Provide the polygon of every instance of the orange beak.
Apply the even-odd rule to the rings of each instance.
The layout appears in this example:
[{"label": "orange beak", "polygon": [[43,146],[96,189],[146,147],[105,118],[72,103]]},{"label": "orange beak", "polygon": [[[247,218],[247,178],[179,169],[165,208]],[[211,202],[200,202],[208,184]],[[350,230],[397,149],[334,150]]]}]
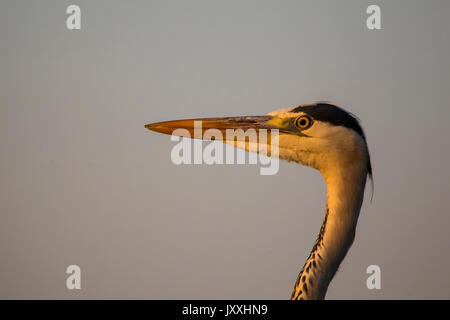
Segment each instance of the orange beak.
[{"label": "orange beak", "polygon": [[[204,133],[210,129],[215,129],[221,131],[222,137],[226,137],[227,133],[227,129],[236,130],[240,129],[246,131],[250,129],[254,129],[258,135],[260,129],[265,129],[269,135],[271,129],[279,129],[274,126],[267,123],[273,117],[269,116],[243,116],[241,117],[202,118],[179,120],[160,122],[145,125],[146,128],[153,131],[166,134],[192,138],[203,139]],[[215,140],[215,136],[207,140]],[[176,130],[178,129],[185,129],[183,130]]]}]

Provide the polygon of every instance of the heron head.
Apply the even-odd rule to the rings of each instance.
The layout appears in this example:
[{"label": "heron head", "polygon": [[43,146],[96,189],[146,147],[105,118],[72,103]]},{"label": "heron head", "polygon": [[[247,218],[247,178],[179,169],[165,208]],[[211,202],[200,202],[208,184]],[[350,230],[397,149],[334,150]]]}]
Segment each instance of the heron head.
[{"label": "heron head", "polygon": [[292,160],[319,170],[324,174],[331,170],[335,171],[343,168],[347,171],[353,168],[357,170],[365,170],[371,178],[372,170],[368,148],[364,132],[357,118],[352,114],[333,104],[324,102],[305,104],[272,112],[268,114],[271,118],[268,122],[279,128],[280,132],[279,142],[280,158],[288,160]]},{"label": "heron head", "polygon": [[[369,153],[364,133],[356,117],[343,109],[333,104],[325,102],[319,102],[291,107],[274,111],[262,116],[244,116],[238,117],[204,118],[160,122],[146,125],[146,128],[156,132],[209,140],[215,140],[220,135],[222,142],[251,151],[267,150],[270,156],[270,139],[259,139],[259,130],[263,129],[267,131],[277,129],[279,133],[278,147],[279,151],[277,156],[281,159],[292,161],[318,169],[325,177],[330,172],[342,172],[350,170],[363,170],[371,177],[372,171]],[[227,130],[255,131],[258,136],[257,145],[247,142],[240,145],[235,136],[227,134]],[[213,129],[215,133],[205,134]],[[196,129],[200,131],[200,135],[196,134]]]}]

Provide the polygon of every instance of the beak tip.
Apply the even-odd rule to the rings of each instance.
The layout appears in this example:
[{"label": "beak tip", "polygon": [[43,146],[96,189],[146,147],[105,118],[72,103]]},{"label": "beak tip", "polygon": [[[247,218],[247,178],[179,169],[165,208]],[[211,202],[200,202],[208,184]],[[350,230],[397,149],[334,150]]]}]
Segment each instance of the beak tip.
[{"label": "beak tip", "polygon": [[154,123],[146,124],[144,127],[151,131],[158,132],[158,133],[171,134],[173,129],[164,125],[164,124],[157,122],[158,123]]}]

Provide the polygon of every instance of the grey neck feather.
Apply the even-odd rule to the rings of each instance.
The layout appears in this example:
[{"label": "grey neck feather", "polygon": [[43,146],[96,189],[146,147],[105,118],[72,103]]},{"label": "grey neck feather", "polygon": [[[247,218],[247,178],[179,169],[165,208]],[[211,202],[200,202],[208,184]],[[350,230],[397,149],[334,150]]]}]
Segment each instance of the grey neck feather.
[{"label": "grey neck feather", "polygon": [[366,170],[357,170],[353,174],[348,172],[342,175],[338,173],[328,177],[324,175],[327,185],[328,192],[327,199],[327,204],[325,212],[325,217],[315,244],[298,277],[292,294],[291,299],[299,300],[314,299],[324,299],[328,286],[354,240],[356,226],[363,198],[367,172]]}]

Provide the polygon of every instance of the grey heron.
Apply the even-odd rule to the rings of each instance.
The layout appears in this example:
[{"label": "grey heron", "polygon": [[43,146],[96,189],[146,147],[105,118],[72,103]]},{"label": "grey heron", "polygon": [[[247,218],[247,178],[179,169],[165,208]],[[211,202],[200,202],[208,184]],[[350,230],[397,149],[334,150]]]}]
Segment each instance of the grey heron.
[{"label": "grey heron", "polygon": [[[202,131],[212,128],[223,131],[227,129],[262,129],[279,131],[278,158],[311,167],[320,171],[327,185],[327,199],[324,219],[315,243],[298,276],[291,296],[292,300],[324,299],[329,285],[354,240],[357,222],[362,204],[367,177],[372,178],[372,169],[366,137],[357,118],[342,108],[328,102],[319,102],[300,105],[271,112],[263,116],[254,116],[192,119],[161,122],[146,125],[147,129],[166,134],[172,134],[174,130],[182,128],[193,134],[195,127],[195,121],[203,121]],[[240,146],[245,150],[254,151],[248,143]],[[227,141],[225,135],[222,142],[238,146],[234,141]],[[259,141],[259,144],[269,142]]]}]

